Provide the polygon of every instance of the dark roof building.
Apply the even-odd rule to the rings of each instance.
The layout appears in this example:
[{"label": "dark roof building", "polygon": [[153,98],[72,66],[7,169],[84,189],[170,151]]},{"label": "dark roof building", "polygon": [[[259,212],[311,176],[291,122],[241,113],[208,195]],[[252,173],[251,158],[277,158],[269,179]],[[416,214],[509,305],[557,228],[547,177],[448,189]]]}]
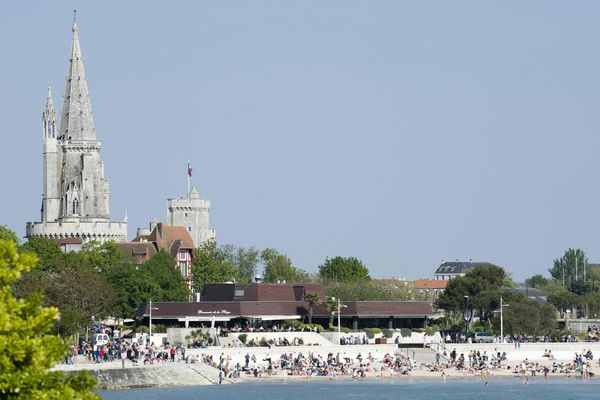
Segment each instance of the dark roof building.
[{"label": "dark roof building", "polygon": [[[256,283],[252,284],[208,284],[202,292],[201,300],[196,302],[153,302],[152,320],[169,325],[197,326],[204,322],[226,324],[244,321],[256,324],[262,324],[266,321],[282,321],[294,319],[305,319],[309,313],[309,304],[303,300],[304,294],[317,294],[320,302],[313,307],[313,321],[327,327],[332,313],[323,303],[326,299],[325,293],[321,285],[313,283],[301,284],[277,284]],[[351,327],[355,330],[364,327],[399,328],[408,327],[424,327],[427,319],[433,312],[430,303],[423,301],[342,301],[343,306],[340,310],[341,321],[343,326]],[[148,304],[141,304],[137,317],[144,319],[149,317]]]},{"label": "dark roof building", "polygon": [[443,262],[436,270],[434,274],[435,279],[442,280],[448,280],[455,277],[459,276],[463,276],[471,269],[477,266],[492,266],[493,264],[486,262],[470,262],[457,261],[453,262]]},{"label": "dark roof building", "polygon": [[325,301],[326,297],[325,293],[321,285],[312,283],[300,284],[276,284],[262,283],[242,284],[224,283],[222,284],[207,284],[202,291],[201,301],[282,301],[302,301],[305,294],[315,294],[319,297],[319,301]]}]

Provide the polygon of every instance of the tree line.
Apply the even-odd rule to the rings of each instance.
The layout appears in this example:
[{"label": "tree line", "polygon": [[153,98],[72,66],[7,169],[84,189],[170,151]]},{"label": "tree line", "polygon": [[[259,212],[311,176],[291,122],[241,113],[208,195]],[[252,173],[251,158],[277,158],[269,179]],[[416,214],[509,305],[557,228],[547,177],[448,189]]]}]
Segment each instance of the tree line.
[{"label": "tree line", "polygon": [[[191,295],[188,286],[183,280],[173,258],[167,252],[159,252],[143,264],[121,253],[116,243],[108,242],[101,244],[93,242],[83,245],[81,251],[64,253],[56,241],[35,236],[21,245],[15,233],[0,225],[0,239],[17,243],[19,252],[36,254],[38,260],[37,268],[23,274],[22,278],[13,285],[14,294],[22,298],[42,292],[44,305],[57,307],[60,311],[60,319],[56,324],[62,335],[85,331],[93,315],[97,320],[107,316],[122,318],[133,318],[140,305],[150,299],[154,301],[187,301]],[[315,274],[311,274],[293,264],[289,257],[272,248],[260,250],[232,245],[218,245],[213,240],[194,250],[194,258],[191,268],[191,276],[194,292],[200,292],[207,283],[226,282],[251,283],[258,274],[268,283],[286,282],[290,283],[313,282],[322,282],[328,295],[351,300],[402,300],[408,298],[408,291],[403,287],[394,287],[388,283],[378,284],[372,280],[366,266],[359,260],[353,257],[335,257],[326,259]]]},{"label": "tree line", "polygon": [[568,248],[561,258],[555,259],[552,265],[548,270],[550,277],[545,277],[540,274],[533,275],[525,281],[526,285],[544,291],[548,296],[548,301],[556,307],[564,318],[568,312],[574,317],[597,318],[600,314],[600,265],[589,263],[584,250]]},{"label": "tree line", "polygon": [[501,299],[507,307],[503,307],[504,333],[511,335],[526,335],[560,337],[560,333],[557,329],[554,306],[549,303],[541,303],[512,290],[507,284],[507,274],[503,268],[493,265],[483,265],[474,267],[463,276],[454,278],[448,282],[446,290],[440,295],[435,304],[437,308],[445,310],[447,327],[459,330],[484,331],[500,333],[500,307]]}]

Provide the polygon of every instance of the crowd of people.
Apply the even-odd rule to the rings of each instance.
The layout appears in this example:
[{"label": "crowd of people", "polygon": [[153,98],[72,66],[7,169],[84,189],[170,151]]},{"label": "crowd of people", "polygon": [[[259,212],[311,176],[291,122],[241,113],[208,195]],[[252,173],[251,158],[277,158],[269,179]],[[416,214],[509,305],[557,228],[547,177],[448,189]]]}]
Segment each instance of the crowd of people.
[{"label": "crowd of people", "polygon": [[424,364],[429,371],[445,373],[446,370],[453,369],[471,375],[487,376],[493,372],[506,371],[526,379],[540,375],[546,377],[550,374],[560,374],[568,378],[577,375],[584,379],[590,379],[594,376],[593,367],[593,354],[591,349],[585,350],[581,353],[575,353],[572,363],[557,363],[549,348],[544,351],[543,357],[547,357],[549,361],[554,361],[551,366],[545,363],[531,361],[526,358],[512,367],[507,361],[507,352],[501,352],[496,349],[489,354],[485,351],[471,350],[466,355],[454,349],[450,352],[436,353],[436,362]]},{"label": "crowd of people", "polygon": [[388,353],[380,360],[376,360],[370,352],[365,357],[360,353],[355,357],[350,357],[345,354],[336,353],[335,355],[331,352],[324,356],[315,352],[303,353],[287,352],[278,357],[272,357],[267,354],[259,361],[255,354],[246,353],[243,363],[238,362],[234,364],[230,355],[221,354],[218,361],[214,360],[212,355],[202,354],[202,361],[221,370],[220,380],[228,379],[235,379],[243,376],[258,378],[265,376],[298,376],[302,377],[321,376],[328,376],[332,377],[341,376],[356,378],[365,378],[375,372],[396,375],[405,375],[414,368],[409,359],[399,354],[395,356]]}]

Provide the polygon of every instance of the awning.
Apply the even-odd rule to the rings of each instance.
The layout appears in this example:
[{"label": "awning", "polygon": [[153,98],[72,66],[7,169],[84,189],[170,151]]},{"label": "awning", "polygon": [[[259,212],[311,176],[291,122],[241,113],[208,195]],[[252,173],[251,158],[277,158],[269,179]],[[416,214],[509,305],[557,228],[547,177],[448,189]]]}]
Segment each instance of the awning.
[{"label": "awning", "polygon": [[211,321],[220,322],[225,322],[230,321],[232,317],[226,316],[196,316],[192,317],[178,318],[178,321],[183,322],[187,321],[190,322],[200,321],[204,321],[213,322]]},{"label": "awning", "polygon": [[255,319],[264,321],[283,320],[288,320],[301,319],[301,316],[297,315],[260,315],[258,316],[243,316],[243,318],[251,319]]}]

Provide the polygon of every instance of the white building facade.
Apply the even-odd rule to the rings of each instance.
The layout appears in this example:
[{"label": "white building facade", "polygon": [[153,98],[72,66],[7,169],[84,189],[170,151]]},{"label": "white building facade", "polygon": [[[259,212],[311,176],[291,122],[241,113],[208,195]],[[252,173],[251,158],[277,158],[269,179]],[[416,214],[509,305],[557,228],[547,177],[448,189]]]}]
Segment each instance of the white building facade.
[{"label": "white building facade", "polygon": [[38,236],[56,239],[80,238],[83,244],[92,240],[102,242],[111,241],[122,242],[127,240],[127,222],[110,222],[109,197],[109,181],[104,175],[104,164],[100,157],[101,142],[96,139],[89,94],[78,36],[78,28],[75,20],[72,28],[73,36],[59,129],[57,130],[56,117],[51,92],[49,88],[46,105],[42,115],[43,141],[43,193],[40,222],[27,222],[26,233],[27,238]]}]

